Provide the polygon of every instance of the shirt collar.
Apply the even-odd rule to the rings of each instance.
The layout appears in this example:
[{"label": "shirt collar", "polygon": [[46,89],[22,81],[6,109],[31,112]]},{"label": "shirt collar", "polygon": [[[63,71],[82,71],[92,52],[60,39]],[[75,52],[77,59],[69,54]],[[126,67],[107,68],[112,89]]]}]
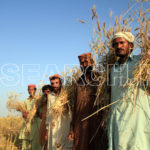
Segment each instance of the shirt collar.
[{"label": "shirt collar", "polygon": [[[32,100],[36,99],[35,95],[32,99]],[[30,96],[26,99],[30,100]]]},{"label": "shirt collar", "polygon": [[55,96],[57,95],[53,92],[50,93],[50,94]]},{"label": "shirt collar", "polygon": [[133,54],[131,53],[128,59],[133,60]]},{"label": "shirt collar", "polygon": [[[126,63],[126,62],[131,60],[132,62],[133,58],[133,54],[131,53],[125,63]],[[119,62],[117,61],[115,64],[115,66],[119,66]]]}]

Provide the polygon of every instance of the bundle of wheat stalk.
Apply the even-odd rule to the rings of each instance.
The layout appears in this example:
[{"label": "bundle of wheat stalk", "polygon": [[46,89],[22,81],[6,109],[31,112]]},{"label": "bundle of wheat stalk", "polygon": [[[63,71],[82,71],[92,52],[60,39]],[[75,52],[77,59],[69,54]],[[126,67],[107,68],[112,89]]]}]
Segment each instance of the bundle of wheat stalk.
[{"label": "bundle of wheat stalk", "polygon": [[67,97],[68,97],[67,91],[63,89],[62,89],[60,93],[55,102],[54,102],[50,108],[49,112],[53,117],[54,120],[57,120],[58,117],[63,115],[63,114],[67,109],[66,105],[69,103],[67,102],[69,102]]},{"label": "bundle of wheat stalk", "polygon": [[11,91],[10,96],[8,96],[7,107],[8,110],[11,111],[13,110],[21,112],[27,112],[28,114],[26,119],[25,120],[26,134],[28,134],[30,130],[30,124],[31,124],[33,119],[37,112],[37,110],[40,106],[42,102],[43,98],[44,97],[40,96],[41,89],[39,84],[39,88],[37,93],[35,97],[36,100],[34,105],[33,106],[33,107],[28,113],[26,105],[20,101],[18,99],[19,95],[12,92]]},{"label": "bundle of wheat stalk", "polygon": [[22,102],[18,100],[18,97],[19,95],[12,92],[11,92],[9,96],[8,95],[8,100],[6,106],[9,111],[15,110],[16,111],[22,112],[26,111],[26,107]]},{"label": "bundle of wheat stalk", "polygon": [[[25,104],[18,100],[18,96],[20,96],[16,94],[12,92],[11,91],[10,96],[8,96],[9,101],[8,99],[7,104],[7,106],[6,106],[9,111],[10,111],[14,110],[22,113],[23,112],[27,112],[27,109]],[[25,121],[26,130],[26,134],[28,134],[30,129],[29,128],[29,123],[28,125],[29,120],[29,116]]]},{"label": "bundle of wheat stalk", "polygon": [[75,98],[75,89],[77,85],[77,83],[82,74],[83,74],[80,68],[78,67],[80,66],[73,66],[73,68],[67,68],[65,73],[62,73],[62,75],[64,79],[65,83],[64,87],[67,92],[68,96],[69,105],[72,107],[73,107]]},{"label": "bundle of wheat stalk", "polygon": [[149,59],[148,54],[150,51],[150,9],[144,10],[140,9],[139,14],[138,23],[139,21],[139,27],[134,30],[138,31],[136,35],[136,43],[138,47],[139,47],[141,51],[140,56],[141,54],[141,59],[138,65],[133,73],[133,78],[130,82],[125,85],[129,87],[134,87],[134,99],[133,97],[134,104],[136,98],[139,86],[144,85],[145,87],[145,91],[148,95],[149,91],[149,88],[147,91],[147,84],[149,87],[149,82],[150,76],[149,72],[150,68],[150,57]]}]

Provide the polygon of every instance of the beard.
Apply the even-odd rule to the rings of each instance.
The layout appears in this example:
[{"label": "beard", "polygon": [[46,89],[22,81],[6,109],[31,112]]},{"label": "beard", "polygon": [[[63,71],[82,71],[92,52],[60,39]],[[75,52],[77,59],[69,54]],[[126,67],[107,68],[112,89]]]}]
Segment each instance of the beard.
[{"label": "beard", "polygon": [[88,66],[85,68],[81,67],[82,72],[86,74],[91,73],[91,72],[93,68],[93,66]]},{"label": "beard", "polygon": [[128,56],[131,52],[129,49],[129,48],[126,50],[121,48],[117,48],[119,49],[116,49],[116,56],[120,57],[121,58]]},{"label": "beard", "polygon": [[53,92],[56,93],[59,91],[60,91],[61,87],[57,87],[59,88],[53,88]]}]

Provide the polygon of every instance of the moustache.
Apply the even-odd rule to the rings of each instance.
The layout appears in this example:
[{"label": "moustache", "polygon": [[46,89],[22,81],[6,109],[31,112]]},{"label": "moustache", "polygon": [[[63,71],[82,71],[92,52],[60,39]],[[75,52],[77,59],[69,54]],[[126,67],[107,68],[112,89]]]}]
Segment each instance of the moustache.
[{"label": "moustache", "polygon": [[117,51],[121,50],[125,50],[122,48],[117,48]]}]

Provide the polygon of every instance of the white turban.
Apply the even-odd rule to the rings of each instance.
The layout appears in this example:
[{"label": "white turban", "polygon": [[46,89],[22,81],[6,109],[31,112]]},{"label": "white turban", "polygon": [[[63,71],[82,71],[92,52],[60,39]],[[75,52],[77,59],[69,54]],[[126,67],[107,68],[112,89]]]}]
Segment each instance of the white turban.
[{"label": "white turban", "polygon": [[113,40],[117,38],[121,37],[125,39],[129,42],[133,43],[134,42],[134,38],[135,38],[133,34],[130,32],[118,32],[114,35]]}]

